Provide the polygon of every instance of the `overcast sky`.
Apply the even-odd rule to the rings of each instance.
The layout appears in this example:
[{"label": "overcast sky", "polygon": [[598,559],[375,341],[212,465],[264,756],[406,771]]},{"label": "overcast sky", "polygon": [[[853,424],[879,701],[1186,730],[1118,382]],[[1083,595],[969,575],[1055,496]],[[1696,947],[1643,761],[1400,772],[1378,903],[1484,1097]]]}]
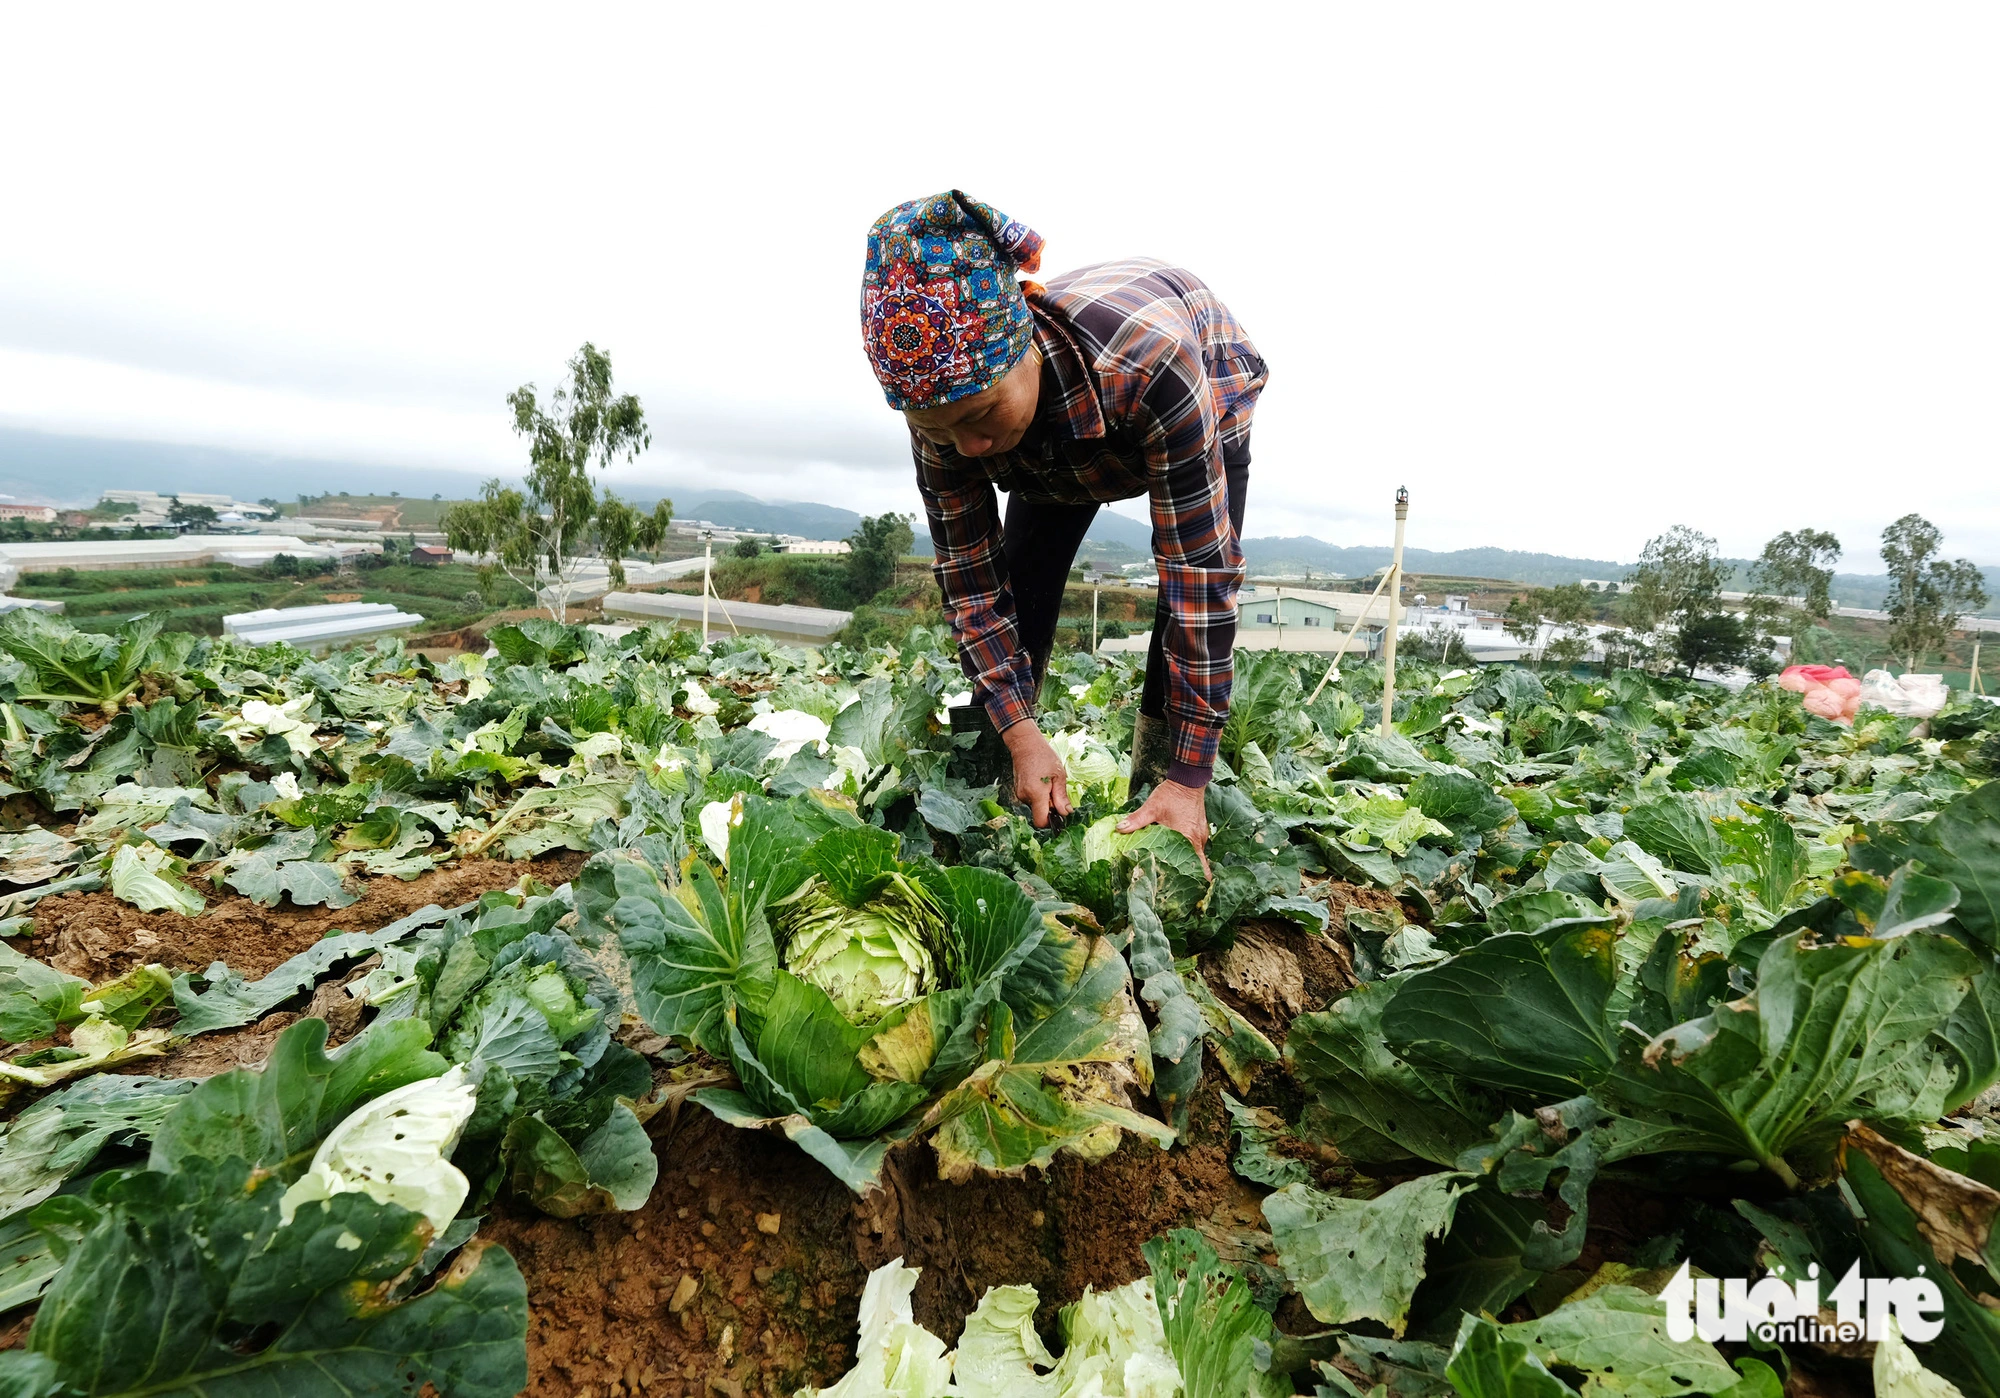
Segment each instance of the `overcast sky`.
[{"label": "overcast sky", "polygon": [[636,479],[878,509],[916,507],[906,445],[861,356],[856,308],[864,229],[888,205],[957,185],[1043,233],[1047,271],[1144,253],[1191,267],[1235,309],[1273,368],[1256,420],[1248,532],[1385,543],[1393,488],[1411,488],[1410,543],[1435,548],[1492,545],[1629,559],[1660,528],[1688,522],[1745,555],[1781,528],[1834,528],[1854,570],[1874,571],[1880,527],[1913,509],[1942,525],[1952,551],[2000,563],[2000,83],[2000,10],[1990,5],[1067,5],[1026,16],[995,6],[11,6],[0,113],[0,425],[464,470],[472,481],[520,462],[501,398],[523,380],[547,384],[586,337],[607,349],[656,428]]}]

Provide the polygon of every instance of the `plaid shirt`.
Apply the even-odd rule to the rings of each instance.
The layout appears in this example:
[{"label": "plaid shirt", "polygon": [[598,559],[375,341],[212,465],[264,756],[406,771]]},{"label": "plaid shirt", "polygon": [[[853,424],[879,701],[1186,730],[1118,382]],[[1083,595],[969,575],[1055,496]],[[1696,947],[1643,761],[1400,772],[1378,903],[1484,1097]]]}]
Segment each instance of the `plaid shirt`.
[{"label": "plaid shirt", "polygon": [[1109,502],[1146,495],[1150,500],[1167,666],[1175,762],[1206,771],[1212,766],[1229,705],[1241,555],[1229,518],[1222,449],[1242,442],[1268,372],[1230,311],[1194,275],[1154,260],[1130,259],[1087,267],[1053,279],[1030,301],[1044,363],[1037,423],[1018,447],[997,457],[968,458],[911,432],[913,454],[935,551],[934,569],[965,668],[999,729],[1033,718],[1037,693],[1030,660],[1020,645],[1005,565],[995,488],[1057,503]]}]

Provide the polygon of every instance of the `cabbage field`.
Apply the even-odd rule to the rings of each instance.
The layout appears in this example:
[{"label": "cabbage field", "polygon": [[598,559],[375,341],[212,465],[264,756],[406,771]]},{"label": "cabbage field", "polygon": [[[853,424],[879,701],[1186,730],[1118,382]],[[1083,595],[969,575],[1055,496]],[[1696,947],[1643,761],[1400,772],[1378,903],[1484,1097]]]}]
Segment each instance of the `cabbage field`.
[{"label": "cabbage field", "polygon": [[1922,722],[1872,709],[1826,718],[1774,683],[1737,693],[1647,674],[1403,667],[1385,732],[1377,667],[1352,667],[1324,687],[1311,657],[1244,652],[1209,808],[1213,880],[1177,833],[1115,833],[1141,676],[1126,657],[1058,656],[1040,718],[1070,770],[1073,816],[1035,830],[947,711],[966,697],[946,635],[918,628],[902,645],[817,652],[654,627],[617,637],[536,620],[493,632],[495,654],[434,661],[389,641],[324,657],[168,632],[146,617],[101,636],[27,610],[0,623],[0,1395],[749,1394],[1367,1398],[2000,1393],[2000,709],[1974,698]]}]

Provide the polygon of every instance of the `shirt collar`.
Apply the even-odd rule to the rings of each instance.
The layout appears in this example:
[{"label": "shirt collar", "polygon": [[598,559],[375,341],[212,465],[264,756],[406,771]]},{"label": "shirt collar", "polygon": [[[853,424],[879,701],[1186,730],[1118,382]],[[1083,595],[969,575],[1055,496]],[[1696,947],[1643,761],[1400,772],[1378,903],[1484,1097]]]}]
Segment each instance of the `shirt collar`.
[{"label": "shirt collar", "polygon": [[1103,439],[1107,434],[1096,382],[1078,345],[1058,318],[1031,300],[1029,304],[1035,319],[1035,340],[1044,360],[1039,419],[1049,427],[1073,439]]}]

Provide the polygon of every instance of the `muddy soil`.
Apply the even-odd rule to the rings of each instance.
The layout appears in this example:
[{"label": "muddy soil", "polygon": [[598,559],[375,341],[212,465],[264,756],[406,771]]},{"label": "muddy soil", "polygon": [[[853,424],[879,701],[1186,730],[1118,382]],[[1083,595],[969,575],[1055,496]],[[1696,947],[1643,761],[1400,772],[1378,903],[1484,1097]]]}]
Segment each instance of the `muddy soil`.
[{"label": "muddy soil", "polygon": [[144,963],[159,963],[173,970],[201,971],[218,959],[248,977],[261,976],[334,930],[371,932],[430,904],[449,907],[475,899],[484,892],[511,887],[526,874],[552,886],[572,879],[586,856],[562,850],[531,861],[472,860],[438,869],[407,882],[384,877],[368,881],[360,899],[342,909],[292,906],[288,897],[278,908],[267,908],[233,892],[211,897],[207,909],[192,919],[170,912],[144,913],[106,892],[52,896],[35,905],[33,936],[15,944],[20,951],[73,975],[99,982]]},{"label": "muddy soil", "polygon": [[1043,1296],[1038,1325],[1053,1343],[1056,1312],[1090,1286],[1105,1290],[1145,1273],[1141,1244],[1174,1226],[1199,1226],[1226,1255],[1247,1256],[1263,1241],[1255,1196],[1229,1172],[1218,1091],[1211,1083],[1198,1102],[1188,1141],[1170,1153],[1131,1139],[1109,1158],[1090,1165],[1066,1158],[1031,1178],[942,1183],[928,1148],[920,1144],[890,1158],[885,1192],[862,1202],[781,1136],[726,1127],[696,1106],[652,1122],[662,1177],[642,1211],[566,1221],[503,1205],[481,1231],[507,1247],[529,1280],[529,1394],[539,1398],[629,1398],[633,1395],[784,1395],[829,1382],[853,1365],[859,1296],[868,1270],[898,1257],[923,1271],[914,1298],[916,1318],[951,1344],[988,1286],[1028,1282]]}]

